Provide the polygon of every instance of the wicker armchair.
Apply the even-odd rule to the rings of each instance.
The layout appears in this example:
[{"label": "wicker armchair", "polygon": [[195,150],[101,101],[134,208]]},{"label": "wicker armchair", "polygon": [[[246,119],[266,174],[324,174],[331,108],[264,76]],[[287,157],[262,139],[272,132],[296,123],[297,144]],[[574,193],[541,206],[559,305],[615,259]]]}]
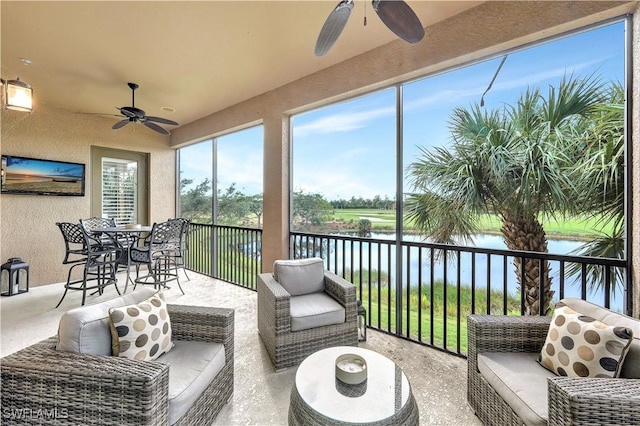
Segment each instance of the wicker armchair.
[{"label": "wicker armchair", "polygon": [[[519,425],[528,424],[516,414],[512,408],[488,382],[478,369],[478,355],[482,353],[519,352],[539,354],[545,342],[551,318],[535,316],[528,317],[506,316],[470,315],[468,319],[468,403],[482,422],[488,425]],[[640,417],[640,380],[628,378],[613,379],[601,378],[572,378],[555,376],[547,379],[548,405],[548,425],[569,425],[592,424],[608,425],[637,424]]]},{"label": "wicker armchair", "polygon": [[259,274],[257,284],[258,299],[257,304],[258,330],[276,371],[284,369],[298,364],[305,358],[312,353],[328,347],[346,345],[357,346],[358,342],[357,331],[357,317],[356,290],[355,286],[330,271],[325,270],[319,274],[324,274],[324,292],[345,308],[345,321],[341,323],[321,326],[292,332],[291,301],[292,295],[277,281],[273,274],[267,273]]},{"label": "wicker armchair", "polygon": [[[1,389],[2,423],[7,425],[28,424],[48,424],[163,425],[168,424],[168,403],[169,365],[158,361],[141,361],[110,356],[87,355],[55,350],[56,337],[52,337],[1,359]],[[168,305],[173,332],[173,340],[190,340],[223,343],[225,348],[225,365],[182,417],[174,424],[198,425],[210,423],[232,396],[234,380],[234,311],[230,309]]]}]

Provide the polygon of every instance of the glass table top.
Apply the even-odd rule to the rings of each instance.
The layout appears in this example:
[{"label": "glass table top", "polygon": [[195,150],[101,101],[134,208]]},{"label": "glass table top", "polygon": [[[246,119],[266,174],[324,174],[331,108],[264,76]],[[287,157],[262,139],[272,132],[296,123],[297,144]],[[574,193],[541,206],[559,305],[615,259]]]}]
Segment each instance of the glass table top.
[{"label": "glass table top", "polygon": [[[306,358],[298,368],[295,379],[297,391],[305,403],[324,416],[343,422],[352,422],[369,423],[389,418],[398,412],[407,402],[410,396],[410,386],[406,375],[395,363],[379,353],[367,349],[347,346],[330,348],[319,351]],[[367,364],[367,380],[361,384],[355,385],[344,384],[335,378],[335,363],[338,356],[349,353],[358,355],[364,358]]]}]

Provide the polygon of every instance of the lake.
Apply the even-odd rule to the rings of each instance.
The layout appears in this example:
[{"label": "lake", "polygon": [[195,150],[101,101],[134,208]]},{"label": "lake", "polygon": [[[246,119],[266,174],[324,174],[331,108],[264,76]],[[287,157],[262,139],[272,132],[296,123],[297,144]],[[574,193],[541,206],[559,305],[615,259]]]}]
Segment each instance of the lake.
[{"label": "lake", "polygon": [[[353,270],[381,270],[389,274],[387,260],[391,249],[391,281],[394,282],[395,260],[395,245],[362,244],[362,250],[357,242],[353,245],[353,252],[350,244],[346,244],[342,253],[342,245],[338,244],[339,251],[332,250],[330,263],[333,267],[336,258],[340,268],[345,258],[348,269],[353,254]],[[493,255],[489,262],[486,254],[475,254],[475,288],[486,288],[488,263],[490,262],[489,274],[492,289],[499,290],[504,288],[504,265],[502,256]],[[410,254],[409,271],[403,271],[405,281],[408,273],[411,286],[418,286],[418,271],[422,268],[422,283],[429,282],[431,271],[431,261],[429,251],[424,249],[420,260],[417,248],[411,247]],[[450,285],[456,283],[458,273],[457,262],[450,259],[446,265],[441,259],[435,262],[433,268],[434,280],[443,280],[446,272]],[[501,236],[484,234],[474,236],[474,247],[507,250]],[[580,241],[560,240],[548,240],[549,252],[555,254],[569,254],[584,243]],[[472,281],[472,253],[462,253],[460,257],[460,281],[462,285],[470,286]],[[516,295],[519,293],[513,258],[507,260],[506,286],[508,293]],[[576,276],[566,276],[565,282],[564,296],[580,298],[581,288]],[[550,270],[553,281],[552,288],[555,292],[554,301],[557,301],[559,294],[559,263],[551,261]],[[603,291],[597,290],[587,294],[587,300],[600,305],[604,305]],[[622,292],[618,291],[615,296],[611,296],[611,309],[622,311],[623,301]],[[406,241],[419,242],[424,240],[420,237],[413,235],[406,235],[402,238]],[[372,234],[371,239],[390,239],[389,234]],[[377,265],[378,251],[382,260],[382,266]],[[360,251],[362,251],[362,266],[360,262]],[[403,265],[405,269],[407,264],[405,259]],[[369,258],[373,259],[369,265]]]}]

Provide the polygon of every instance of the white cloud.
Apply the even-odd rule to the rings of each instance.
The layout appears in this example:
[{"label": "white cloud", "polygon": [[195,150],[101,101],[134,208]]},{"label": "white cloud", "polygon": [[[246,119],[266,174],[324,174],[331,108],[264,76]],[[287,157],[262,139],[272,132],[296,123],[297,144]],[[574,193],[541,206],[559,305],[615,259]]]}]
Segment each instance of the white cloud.
[{"label": "white cloud", "polygon": [[218,160],[218,189],[223,191],[233,183],[235,183],[236,188],[245,194],[250,195],[263,192],[263,157],[261,149],[260,151],[246,151],[240,156],[235,156],[224,161]]},{"label": "white cloud", "polygon": [[323,117],[304,125],[294,126],[294,137],[303,137],[311,133],[325,133],[344,132],[366,127],[371,122],[380,118],[395,115],[395,107],[390,107],[374,109],[367,111],[354,113],[334,114]]},{"label": "white cloud", "polygon": [[[456,103],[459,103],[465,100],[475,98],[478,102],[482,94],[486,89],[488,82],[481,83],[472,83],[472,87],[457,89],[448,89],[430,93],[423,97],[415,101],[406,103],[404,108],[405,112],[419,109],[427,106]],[[570,74],[565,66],[556,68],[532,74],[511,71],[511,74],[517,74],[518,77],[506,80],[504,80],[504,73],[499,75],[491,89],[491,93],[535,86],[541,82]],[[580,71],[582,71],[602,62],[602,59],[579,63],[573,67],[574,74]]]}]

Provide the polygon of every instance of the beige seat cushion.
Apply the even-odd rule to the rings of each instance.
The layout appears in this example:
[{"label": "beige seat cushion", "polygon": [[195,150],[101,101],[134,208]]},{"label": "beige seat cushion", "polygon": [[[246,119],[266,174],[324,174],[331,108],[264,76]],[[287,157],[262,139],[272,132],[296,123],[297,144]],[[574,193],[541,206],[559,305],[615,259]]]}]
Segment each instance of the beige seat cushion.
[{"label": "beige seat cushion", "polygon": [[477,359],[479,371],[485,379],[500,396],[527,425],[547,425],[548,413],[548,403],[547,378],[557,376],[537,363],[537,353],[480,353]]},{"label": "beige seat cushion", "polygon": [[98,304],[85,306],[73,309],[63,314],[60,320],[58,332],[58,341],[55,350],[87,354],[112,356],[111,330],[109,324],[109,309],[138,303],[150,297],[158,291],[151,288],[140,288],[140,289]]},{"label": "beige seat cushion", "polygon": [[318,258],[310,258],[308,259],[286,260],[278,260],[274,262],[274,278],[291,296],[295,296],[324,291],[324,264],[322,259]]},{"label": "beige seat cushion", "polygon": [[161,362],[169,364],[169,388],[168,392],[169,412],[169,424],[174,424],[185,414],[225,365],[225,353],[224,346],[219,343],[174,340],[175,345],[173,349],[157,358],[155,362]]},{"label": "beige seat cushion", "polygon": [[291,297],[290,301],[291,331],[297,331],[335,324],[340,324],[345,322],[346,314],[344,307],[325,293],[313,293],[311,294]]}]

